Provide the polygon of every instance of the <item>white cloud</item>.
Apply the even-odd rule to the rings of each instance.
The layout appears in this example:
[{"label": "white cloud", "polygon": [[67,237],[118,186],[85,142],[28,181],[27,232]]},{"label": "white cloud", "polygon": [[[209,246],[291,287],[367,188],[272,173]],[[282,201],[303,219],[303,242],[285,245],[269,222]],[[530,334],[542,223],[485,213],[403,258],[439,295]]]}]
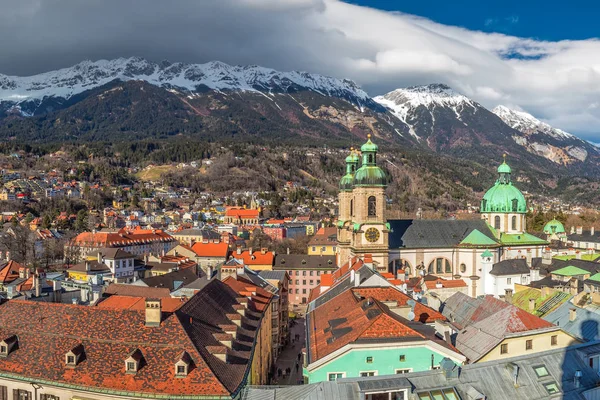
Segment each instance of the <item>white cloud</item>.
[{"label": "white cloud", "polygon": [[[600,41],[592,40],[552,42],[470,30],[460,27],[443,25],[424,18],[397,12],[387,12],[333,0],[180,0],[166,3],[159,0],[56,0],[49,2],[34,0],[0,0],[0,9],[13,11],[0,15],[0,72],[22,75],[70,65],[87,58],[94,59],[138,55],[157,61],[167,58],[173,61],[196,62],[219,60],[232,64],[256,64],[283,70],[299,69],[355,80],[374,96],[404,86],[438,82],[447,84],[491,108],[499,104],[509,104],[524,110],[564,130],[579,133],[593,141],[600,142],[600,112],[597,95],[600,91]],[[508,24],[519,23],[517,15],[499,20]]]}]

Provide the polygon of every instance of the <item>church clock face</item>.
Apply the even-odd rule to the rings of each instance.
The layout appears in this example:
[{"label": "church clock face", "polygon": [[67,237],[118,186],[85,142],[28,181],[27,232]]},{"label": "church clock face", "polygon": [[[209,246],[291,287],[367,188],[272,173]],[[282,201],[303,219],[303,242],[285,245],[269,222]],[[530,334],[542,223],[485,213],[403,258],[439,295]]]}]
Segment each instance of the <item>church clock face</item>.
[{"label": "church clock face", "polygon": [[376,228],[370,228],[366,230],[365,235],[366,240],[370,242],[374,242],[378,241],[380,237],[380,233],[378,229]]}]

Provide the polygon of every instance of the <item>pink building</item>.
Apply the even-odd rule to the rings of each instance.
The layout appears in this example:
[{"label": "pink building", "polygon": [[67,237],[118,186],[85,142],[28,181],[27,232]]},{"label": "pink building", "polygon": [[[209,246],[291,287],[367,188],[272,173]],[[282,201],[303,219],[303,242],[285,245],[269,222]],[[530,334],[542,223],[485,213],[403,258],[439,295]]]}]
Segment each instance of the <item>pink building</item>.
[{"label": "pink building", "polygon": [[287,271],[289,278],[289,283],[288,300],[291,305],[307,304],[311,289],[320,284],[322,275],[331,273],[337,270],[336,259],[335,255],[315,255],[293,254],[280,254],[275,257],[273,270],[283,270]]}]

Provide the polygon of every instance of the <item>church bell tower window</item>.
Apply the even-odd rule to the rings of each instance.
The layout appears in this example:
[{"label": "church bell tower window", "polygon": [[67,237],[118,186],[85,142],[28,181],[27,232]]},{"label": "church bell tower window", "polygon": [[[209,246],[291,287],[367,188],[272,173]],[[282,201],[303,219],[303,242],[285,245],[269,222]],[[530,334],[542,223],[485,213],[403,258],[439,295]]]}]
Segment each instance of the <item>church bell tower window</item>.
[{"label": "church bell tower window", "polygon": [[375,196],[370,196],[368,199],[368,216],[370,217],[374,217],[377,215],[376,208],[376,200]]},{"label": "church bell tower window", "polygon": [[500,229],[501,227],[501,220],[500,216],[495,216],[494,221],[494,228],[496,229]]}]

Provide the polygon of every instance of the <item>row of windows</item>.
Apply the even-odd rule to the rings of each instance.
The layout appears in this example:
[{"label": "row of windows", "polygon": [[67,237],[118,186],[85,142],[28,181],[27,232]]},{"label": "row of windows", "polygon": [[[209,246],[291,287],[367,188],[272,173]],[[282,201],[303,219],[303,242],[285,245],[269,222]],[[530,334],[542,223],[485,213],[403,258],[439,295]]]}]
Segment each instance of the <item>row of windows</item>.
[{"label": "row of windows", "polygon": [[[494,228],[497,229],[501,229],[501,217],[499,216],[495,216],[494,221]],[[511,221],[511,229],[513,230],[517,230],[517,218],[516,216],[512,216]]]},{"label": "row of windows", "polygon": [[[322,245],[321,250],[323,252],[327,251],[327,249],[324,245],[323,247]],[[312,246],[312,251],[315,252],[316,252],[316,246]],[[334,253],[336,250],[336,246],[332,246],[334,247],[332,249]]]},{"label": "row of windows", "polygon": [[[500,353],[503,354],[509,354],[509,345],[510,344],[506,343],[505,344],[501,344]],[[525,350],[530,351],[528,350],[533,350],[533,341],[534,340],[530,339],[525,341]],[[552,335],[550,338],[551,342],[551,346],[555,346],[558,345],[558,335]]]},{"label": "row of windows", "polygon": [[[32,392],[27,390],[19,389],[13,389],[13,400],[34,400]],[[9,400],[8,394],[8,390],[6,386],[0,386],[0,400]],[[42,393],[39,396],[40,400],[59,400],[59,397],[54,395]]]},{"label": "row of windows", "polygon": [[[308,281],[310,285],[314,285],[314,283],[315,281],[311,279],[311,280]],[[300,280],[295,280],[294,283],[295,285],[299,285]],[[302,285],[306,285],[307,284],[307,280],[302,280]],[[318,285],[320,284],[320,280],[317,280],[316,283]],[[292,284],[292,280],[290,280],[289,283]]]},{"label": "row of windows", "polygon": [[[324,272],[318,271],[308,271],[309,273],[308,275],[311,276],[317,275],[318,276],[322,274],[326,274],[328,272],[322,271]],[[290,269],[289,274],[289,276],[295,275],[296,276],[300,276],[300,271],[296,270],[297,271],[291,271]],[[306,270],[303,270],[301,275],[303,276],[307,276],[307,272]]]}]

